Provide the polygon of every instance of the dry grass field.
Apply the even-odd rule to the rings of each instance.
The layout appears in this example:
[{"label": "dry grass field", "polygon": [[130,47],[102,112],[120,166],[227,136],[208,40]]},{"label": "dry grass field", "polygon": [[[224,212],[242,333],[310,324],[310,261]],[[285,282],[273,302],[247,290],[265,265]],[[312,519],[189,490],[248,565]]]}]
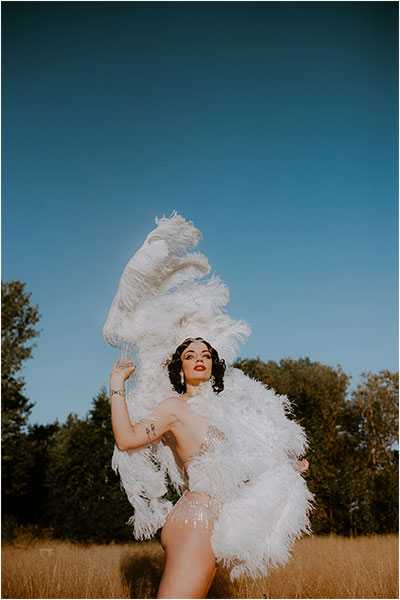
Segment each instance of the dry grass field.
[{"label": "dry grass field", "polygon": [[[33,539],[19,539],[12,545],[2,546],[2,598],[155,598],[163,566],[163,550],[157,542],[135,543],[123,545],[94,545],[88,547],[62,542]],[[272,571],[269,577],[257,581],[243,580],[232,584],[226,572],[219,572],[209,592],[210,598],[398,598],[398,535],[352,538],[326,537],[304,538],[297,542],[292,560],[283,568]]]}]

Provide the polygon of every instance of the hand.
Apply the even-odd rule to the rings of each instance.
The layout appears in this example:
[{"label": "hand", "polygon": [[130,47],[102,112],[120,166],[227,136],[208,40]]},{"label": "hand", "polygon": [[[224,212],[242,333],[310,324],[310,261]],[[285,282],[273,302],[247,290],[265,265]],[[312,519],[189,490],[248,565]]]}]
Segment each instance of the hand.
[{"label": "hand", "polygon": [[296,470],[302,473],[308,470],[309,466],[309,464],[308,460],[304,458],[300,461],[292,461],[292,463],[295,469]]},{"label": "hand", "polygon": [[136,366],[131,362],[128,356],[128,360],[124,360],[122,364],[118,364],[120,363],[119,359],[114,362],[112,370],[110,376],[110,381],[116,383],[123,384],[132,374],[136,370]]}]

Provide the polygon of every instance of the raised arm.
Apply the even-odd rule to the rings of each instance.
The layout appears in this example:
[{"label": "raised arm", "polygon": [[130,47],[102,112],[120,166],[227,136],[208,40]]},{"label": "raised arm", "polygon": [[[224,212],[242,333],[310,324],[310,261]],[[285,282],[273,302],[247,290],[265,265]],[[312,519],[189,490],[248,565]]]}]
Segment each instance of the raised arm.
[{"label": "raised arm", "polygon": [[151,443],[162,436],[165,432],[170,430],[176,419],[175,409],[176,403],[175,398],[168,398],[159,404],[152,412],[151,418],[142,420],[134,426],[131,423],[126,403],[124,392],[124,382],[132,374],[136,367],[133,365],[130,367],[119,368],[116,361],[113,366],[110,378],[111,411],[113,432],[118,449],[124,451],[141,447]]}]

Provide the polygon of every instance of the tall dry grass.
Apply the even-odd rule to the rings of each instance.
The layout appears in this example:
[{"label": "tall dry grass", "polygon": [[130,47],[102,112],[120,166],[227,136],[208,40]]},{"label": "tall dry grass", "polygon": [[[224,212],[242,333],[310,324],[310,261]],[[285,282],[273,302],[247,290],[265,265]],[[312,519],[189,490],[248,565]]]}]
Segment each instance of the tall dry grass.
[{"label": "tall dry grass", "polygon": [[[164,555],[162,548],[157,542],[85,547],[64,542],[32,540],[21,543],[20,539],[15,545],[3,546],[2,559],[2,598],[155,598],[163,567]],[[255,581],[245,579],[232,584],[226,571],[219,571],[207,597],[214,598],[398,598],[398,536],[386,535],[351,539],[336,537],[305,538],[297,542],[292,560],[283,568],[272,571],[268,578]]]}]

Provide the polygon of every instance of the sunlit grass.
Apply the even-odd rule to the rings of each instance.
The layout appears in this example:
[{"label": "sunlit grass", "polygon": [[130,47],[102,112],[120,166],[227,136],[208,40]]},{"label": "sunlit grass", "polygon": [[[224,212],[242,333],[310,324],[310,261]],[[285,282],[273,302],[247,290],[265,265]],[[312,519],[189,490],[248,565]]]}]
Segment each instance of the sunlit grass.
[{"label": "sunlit grass", "polygon": [[[2,557],[2,598],[155,598],[164,563],[164,554],[159,542],[134,543],[121,545],[98,545],[86,546],[49,540],[19,539],[13,545],[3,546]],[[255,581],[244,579],[231,584],[227,571],[219,570],[209,593],[210,598],[398,598],[398,535],[387,535],[349,539],[336,536],[305,538],[297,542],[292,560],[284,567],[271,572],[269,577]]]}]

